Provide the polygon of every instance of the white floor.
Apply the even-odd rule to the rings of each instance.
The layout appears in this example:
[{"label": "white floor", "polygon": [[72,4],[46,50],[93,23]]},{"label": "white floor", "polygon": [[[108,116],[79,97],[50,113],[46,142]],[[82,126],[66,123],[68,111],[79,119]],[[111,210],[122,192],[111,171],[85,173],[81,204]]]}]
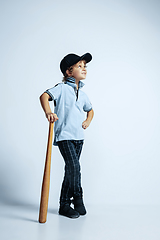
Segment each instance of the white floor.
[{"label": "white floor", "polygon": [[37,222],[38,217],[39,207],[30,205],[3,205],[0,206],[0,240],[33,240],[54,240],[105,240],[160,240],[160,206],[109,206],[111,205],[103,206],[87,206],[88,214],[77,219],[69,219],[58,215],[57,213],[58,209],[49,209],[47,221],[44,225]]}]

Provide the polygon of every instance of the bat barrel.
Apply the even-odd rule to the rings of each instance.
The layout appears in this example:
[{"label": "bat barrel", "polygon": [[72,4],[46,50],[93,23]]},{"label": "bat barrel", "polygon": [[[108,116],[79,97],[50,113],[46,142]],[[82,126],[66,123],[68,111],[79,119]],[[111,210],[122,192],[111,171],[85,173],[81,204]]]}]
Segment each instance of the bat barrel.
[{"label": "bat barrel", "polygon": [[47,146],[46,157],[44,171],[42,186],[41,193],[40,209],[39,212],[39,222],[41,223],[45,223],[47,218],[48,204],[49,195],[50,181],[50,173],[51,161],[52,145],[53,133],[53,129],[54,123],[50,123],[49,125],[48,142]]}]

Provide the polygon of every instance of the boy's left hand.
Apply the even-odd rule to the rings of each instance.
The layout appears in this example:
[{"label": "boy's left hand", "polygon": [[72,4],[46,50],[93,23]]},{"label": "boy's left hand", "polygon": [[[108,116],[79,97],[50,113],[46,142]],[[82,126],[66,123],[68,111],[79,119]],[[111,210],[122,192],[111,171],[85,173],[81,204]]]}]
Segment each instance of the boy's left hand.
[{"label": "boy's left hand", "polygon": [[90,124],[90,122],[86,120],[82,123],[82,128],[84,129],[88,128],[88,127]]}]

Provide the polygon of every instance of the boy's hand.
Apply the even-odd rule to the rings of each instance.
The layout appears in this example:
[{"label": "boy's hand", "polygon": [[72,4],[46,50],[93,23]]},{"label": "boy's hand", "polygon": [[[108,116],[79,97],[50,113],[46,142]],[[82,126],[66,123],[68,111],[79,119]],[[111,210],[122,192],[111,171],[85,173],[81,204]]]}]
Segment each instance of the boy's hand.
[{"label": "boy's hand", "polygon": [[46,113],[46,118],[47,118],[49,122],[55,122],[59,119],[56,114],[52,113]]},{"label": "boy's hand", "polygon": [[82,128],[85,129],[90,125],[90,121],[86,120],[82,123]]}]

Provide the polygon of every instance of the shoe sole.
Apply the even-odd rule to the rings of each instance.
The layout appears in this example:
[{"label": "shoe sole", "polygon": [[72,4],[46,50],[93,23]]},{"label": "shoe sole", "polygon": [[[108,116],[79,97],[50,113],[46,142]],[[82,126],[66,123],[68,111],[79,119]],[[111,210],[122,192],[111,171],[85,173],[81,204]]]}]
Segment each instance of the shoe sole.
[{"label": "shoe sole", "polygon": [[80,217],[80,213],[79,215],[75,215],[71,216],[65,214],[59,213],[59,215],[67,217],[72,219],[76,219],[76,218]]}]

